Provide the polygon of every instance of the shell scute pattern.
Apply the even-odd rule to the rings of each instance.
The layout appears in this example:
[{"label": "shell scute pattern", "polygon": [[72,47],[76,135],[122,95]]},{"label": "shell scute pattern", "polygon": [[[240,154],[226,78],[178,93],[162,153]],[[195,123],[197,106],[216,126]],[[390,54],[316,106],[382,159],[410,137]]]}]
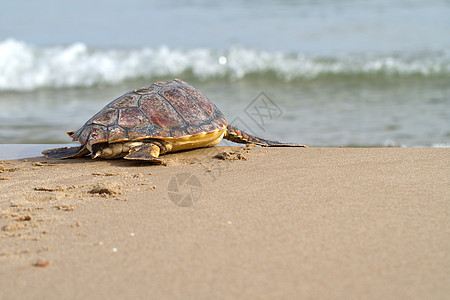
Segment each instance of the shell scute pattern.
[{"label": "shell scute pattern", "polygon": [[131,107],[129,108],[125,108],[120,110],[119,116],[118,125],[123,127],[126,128],[134,128],[141,125],[146,123],[149,122],[148,118],[146,117],[138,107]]},{"label": "shell scute pattern", "polygon": [[171,135],[174,137],[180,137],[188,135],[186,133],[186,131],[177,129],[173,129],[172,131],[171,129]]},{"label": "shell scute pattern", "polygon": [[181,80],[172,80],[174,81],[161,82],[129,92],[114,100],[106,106],[98,113],[85,123],[85,125],[72,135],[74,141],[78,140],[83,145],[87,143],[91,145],[104,142],[114,143],[129,140],[151,138],[177,138],[209,132],[227,127],[227,123],[224,116],[211,101],[197,90]]},{"label": "shell scute pattern", "polygon": [[211,132],[215,130],[216,128],[217,127],[212,124],[208,123],[204,124],[200,127],[202,128],[202,132]]},{"label": "shell scute pattern", "polygon": [[140,106],[142,110],[149,118],[152,123],[160,127],[165,128],[169,128],[180,127],[184,125],[184,121],[177,112],[174,107],[161,96],[157,94],[150,94],[148,95],[144,95],[141,100]]},{"label": "shell scute pattern", "polygon": [[227,126],[228,125],[225,119],[223,118],[216,118],[218,119],[214,119],[210,122],[217,128],[222,128]]},{"label": "shell scute pattern", "polygon": [[104,110],[102,114],[100,114],[93,119],[92,122],[94,124],[100,125],[107,126],[113,125],[117,123],[118,112],[116,109],[112,108],[108,108]]},{"label": "shell scute pattern", "polygon": [[175,109],[178,113],[188,125],[193,125],[205,122],[212,117],[206,113],[204,109],[194,100],[189,97],[182,89],[176,89],[168,88],[163,90],[160,93]]},{"label": "shell scute pattern", "polygon": [[140,126],[133,128],[128,129],[127,134],[128,132],[128,139],[132,140],[137,139],[143,139],[147,138],[152,137],[152,135],[156,130],[160,129],[159,127],[150,122],[146,122]]},{"label": "shell scute pattern", "polygon": [[215,110],[217,110],[214,104],[207,98],[196,89],[186,84],[183,84],[181,88],[187,93],[194,99],[195,99],[197,103],[201,106],[206,113],[211,116],[214,115]]},{"label": "shell scute pattern", "polygon": [[89,137],[92,130],[92,126],[94,125],[89,125],[87,126],[85,125],[72,135],[73,139],[73,141],[77,141],[77,140],[83,145],[85,145],[87,142]]},{"label": "shell scute pattern", "polygon": [[139,94],[147,94],[157,92],[159,89],[159,87],[154,84],[149,86],[143,87],[139,89],[134,90],[134,93]]},{"label": "shell scute pattern", "polygon": [[113,125],[113,126],[108,127],[108,142],[111,143],[123,141],[128,139],[128,135],[125,129],[117,125]]},{"label": "shell scute pattern", "polygon": [[202,129],[197,126],[198,127],[191,126],[189,126],[185,128],[185,130],[188,136],[189,135],[193,135],[198,134],[202,132]]},{"label": "shell scute pattern", "polygon": [[141,131],[137,129],[133,130],[128,131],[128,139],[131,140],[136,140],[149,138],[148,134],[144,131]]},{"label": "shell scute pattern", "polygon": [[171,131],[172,130],[164,129],[160,129],[154,132],[153,136],[163,138],[167,138],[174,137]]},{"label": "shell scute pattern", "polygon": [[87,141],[88,144],[91,145],[99,143],[107,142],[107,127],[103,126],[96,125],[92,125],[92,128],[89,137]]},{"label": "shell scute pattern", "polygon": [[136,94],[130,93],[128,93],[121,97],[111,103],[113,107],[118,108],[138,107],[138,103],[141,96]]}]

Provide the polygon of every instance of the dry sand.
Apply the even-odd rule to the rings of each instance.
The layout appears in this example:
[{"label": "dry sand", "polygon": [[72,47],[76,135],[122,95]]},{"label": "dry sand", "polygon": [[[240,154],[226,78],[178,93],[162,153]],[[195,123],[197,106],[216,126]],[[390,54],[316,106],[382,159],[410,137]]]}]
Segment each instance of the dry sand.
[{"label": "dry sand", "polygon": [[0,162],[0,204],[2,212],[0,220],[0,299],[34,298],[41,299],[82,298],[231,299],[295,298],[324,299],[448,299],[450,292],[450,179],[450,149],[416,149],[244,148],[216,147],[163,156],[168,166],[158,166],[120,160],[109,161],[84,159],[58,161],[39,158]]}]

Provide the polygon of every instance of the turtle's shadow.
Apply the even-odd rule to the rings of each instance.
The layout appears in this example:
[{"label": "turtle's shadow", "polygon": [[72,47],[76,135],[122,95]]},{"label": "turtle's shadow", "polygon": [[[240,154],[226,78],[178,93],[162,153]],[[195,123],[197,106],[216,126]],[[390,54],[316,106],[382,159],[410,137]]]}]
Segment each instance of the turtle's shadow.
[{"label": "turtle's shadow", "polygon": [[48,165],[74,165],[78,164],[82,165],[87,164],[100,164],[104,166],[106,164],[111,165],[115,167],[140,167],[159,166],[163,165],[156,163],[147,161],[127,160],[122,158],[112,159],[106,159],[96,158],[95,160],[88,156],[83,157],[79,158],[63,159],[49,159],[42,156],[39,157],[27,159],[27,161],[32,162],[37,162],[42,163]]}]

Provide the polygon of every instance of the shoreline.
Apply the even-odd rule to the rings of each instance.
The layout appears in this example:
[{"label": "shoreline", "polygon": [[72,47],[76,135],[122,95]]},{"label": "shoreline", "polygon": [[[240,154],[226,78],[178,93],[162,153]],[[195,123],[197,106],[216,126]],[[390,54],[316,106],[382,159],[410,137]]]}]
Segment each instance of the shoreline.
[{"label": "shoreline", "polygon": [[[291,298],[295,297],[324,299],[335,298],[444,298],[450,293],[449,282],[450,243],[447,238],[449,209],[450,148],[305,148],[214,147],[164,155],[168,166],[158,166],[120,160],[92,160],[88,158],[67,160],[48,160],[43,157],[3,161],[0,165],[0,209],[0,257],[1,269],[0,298],[51,297],[90,295],[92,299],[124,296],[166,298]],[[224,159],[213,158],[221,152]]]},{"label": "shoreline", "polygon": [[[58,144],[0,144],[0,161],[5,161],[25,159],[34,158],[43,158],[42,151],[48,149],[54,148],[69,147],[79,146],[79,143],[73,142],[74,143]],[[440,143],[436,143],[431,146],[366,146],[350,145],[337,147],[335,146],[322,147],[316,146],[308,147],[311,148],[317,148],[332,149],[336,148],[357,149],[362,149],[366,148],[371,149],[418,149],[416,148],[423,149],[431,148],[429,149],[442,148],[450,148],[450,144]],[[236,144],[236,146],[225,145],[221,142],[218,147],[238,147],[243,145]]]}]

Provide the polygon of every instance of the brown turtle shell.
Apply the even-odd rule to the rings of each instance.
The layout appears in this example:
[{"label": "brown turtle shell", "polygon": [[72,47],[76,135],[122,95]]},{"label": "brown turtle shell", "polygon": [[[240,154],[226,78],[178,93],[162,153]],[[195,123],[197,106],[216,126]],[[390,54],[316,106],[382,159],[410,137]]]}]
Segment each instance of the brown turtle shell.
[{"label": "brown turtle shell", "polygon": [[152,138],[157,139],[176,139],[223,129],[227,126],[227,122],[222,112],[205,96],[199,91],[182,80],[176,79],[172,81],[158,82],[146,87],[126,93],[108,104],[104,108],[85,123],[81,128],[71,135],[74,141],[78,141],[83,145],[91,145],[106,142],[111,143]]}]

